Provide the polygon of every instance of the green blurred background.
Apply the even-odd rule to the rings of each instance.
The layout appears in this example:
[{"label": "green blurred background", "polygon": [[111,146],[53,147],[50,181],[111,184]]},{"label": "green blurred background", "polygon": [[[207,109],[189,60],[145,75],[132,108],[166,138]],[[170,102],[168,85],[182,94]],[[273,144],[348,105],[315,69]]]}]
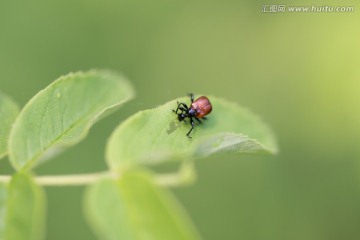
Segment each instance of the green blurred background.
[{"label": "green blurred background", "polygon": [[[119,112],[103,120],[94,127],[86,140],[35,171],[39,174],[69,174],[105,170],[104,149],[107,139],[117,124],[136,111],[153,107],[190,92],[216,95],[240,103],[263,117],[273,128],[278,138],[280,153],[276,156],[235,155],[211,157],[197,162],[199,180],[192,186],[172,190],[183,204],[205,239],[250,239],[303,240],[360,239],[360,123],[360,4],[356,1],[334,1],[328,2],[292,1],[291,5],[309,5],[354,6],[354,13],[261,13],[262,5],[279,3],[266,1],[193,1],[137,0],[115,1],[64,0],[60,1],[0,1],[0,89],[11,96],[23,106],[31,97],[58,77],[69,72],[94,68],[109,68],[124,73],[132,82],[137,90],[137,98],[123,107]],[[72,239],[95,239],[82,216],[82,187],[48,188],[47,239],[55,240]],[[0,164],[0,173],[12,173],[11,167],[4,159]]]}]

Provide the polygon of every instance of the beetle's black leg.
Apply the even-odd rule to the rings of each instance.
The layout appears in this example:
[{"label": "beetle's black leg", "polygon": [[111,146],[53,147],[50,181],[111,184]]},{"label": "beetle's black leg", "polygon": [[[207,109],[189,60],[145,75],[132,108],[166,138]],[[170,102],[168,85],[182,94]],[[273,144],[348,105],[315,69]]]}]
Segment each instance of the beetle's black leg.
[{"label": "beetle's black leg", "polygon": [[191,93],[189,94],[192,104],[194,101],[194,97],[193,93]]},{"label": "beetle's black leg", "polygon": [[177,108],[184,112],[186,112],[188,110],[183,107],[179,107]]},{"label": "beetle's black leg", "polygon": [[180,107],[180,105],[177,101],[178,105],[178,106],[175,111],[174,109],[173,112],[175,112],[177,114]]},{"label": "beetle's black leg", "polygon": [[180,103],[179,105],[183,107],[187,110],[188,110],[188,106],[184,103]]},{"label": "beetle's black leg", "polygon": [[186,104],[184,103],[178,103],[178,106],[176,110],[172,110],[177,114],[179,109],[183,111],[189,110],[188,109],[188,108]]},{"label": "beetle's black leg", "polygon": [[207,120],[207,117],[202,117],[202,119]]},{"label": "beetle's black leg", "polygon": [[194,122],[192,118],[190,118],[190,122],[192,127],[191,128],[187,134],[188,137],[191,138],[193,137],[190,136],[189,135],[193,129],[194,127]]},{"label": "beetle's black leg", "polygon": [[179,109],[184,110],[182,109],[186,109],[184,111],[188,110],[188,108],[186,104],[184,103],[179,103],[176,111]]},{"label": "beetle's black leg", "polygon": [[195,118],[195,121],[196,119],[198,123],[202,123],[202,122],[199,118]]}]

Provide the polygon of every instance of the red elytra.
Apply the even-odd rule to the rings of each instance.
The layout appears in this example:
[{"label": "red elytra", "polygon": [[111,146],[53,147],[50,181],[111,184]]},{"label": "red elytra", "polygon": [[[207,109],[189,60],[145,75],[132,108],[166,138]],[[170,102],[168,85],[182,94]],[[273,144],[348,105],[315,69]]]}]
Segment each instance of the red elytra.
[{"label": "red elytra", "polygon": [[191,104],[191,108],[194,109],[196,113],[195,117],[197,118],[201,118],[205,116],[211,112],[212,110],[212,106],[208,98],[204,96],[202,96],[198,98]]}]

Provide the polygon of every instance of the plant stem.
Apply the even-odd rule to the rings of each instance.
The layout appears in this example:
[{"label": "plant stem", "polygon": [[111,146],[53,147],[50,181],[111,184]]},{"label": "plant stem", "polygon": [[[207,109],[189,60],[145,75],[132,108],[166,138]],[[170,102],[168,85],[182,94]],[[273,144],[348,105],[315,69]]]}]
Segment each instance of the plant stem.
[{"label": "plant stem", "polygon": [[[40,185],[47,186],[74,186],[87,185],[92,183],[104,177],[116,178],[120,176],[110,172],[100,172],[98,173],[83,174],[69,175],[64,175],[42,176],[37,176],[34,178],[36,182]],[[6,183],[10,181],[11,177],[12,176],[6,176],[2,175],[4,176],[0,176],[0,182]]]},{"label": "plant stem", "polygon": [[39,185],[48,186],[76,186],[87,185],[93,183],[102,178],[106,178],[106,177],[115,179],[119,177],[117,174],[109,172],[101,172],[97,173],[83,174],[74,175],[70,175],[48,176],[40,176],[35,178],[35,180]]},{"label": "plant stem", "polygon": [[[34,178],[36,183],[43,186],[77,186],[88,185],[97,181],[102,178],[108,178],[117,179],[122,175],[111,172],[99,172],[97,173],[82,174],[72,175],[64,175],[42,176],[37,176]],[[154,176],[154,180],[156,184],[163,186],[175,186],[184,185],[183,180],[179,174],[180,173],[171,173],[169,174],[158,174]],[[4,175],[0,175],[0,183],[6,183],[10,182],[12,176]]]}]

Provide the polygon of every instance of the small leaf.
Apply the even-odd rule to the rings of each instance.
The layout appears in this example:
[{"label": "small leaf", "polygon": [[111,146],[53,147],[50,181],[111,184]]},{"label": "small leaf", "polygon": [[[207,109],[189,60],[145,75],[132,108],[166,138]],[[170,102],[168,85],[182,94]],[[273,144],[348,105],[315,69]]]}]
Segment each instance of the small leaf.
[{"label": "small leaf", "polygon": [[7,187],[4,183],[0,183],[0,239],[5,239],[5,217],[6,209],[7,191]]},{"label": "small leaf", "polygon": [[179,205],[170,193],[152,183],[151,179],[147,174],[141,173],[127,173],[118,180],[104,179],[96,183],[87,190],[85,197],[85,212],[89,222],[100,239],[109,240],[127,239],[128,240],[159,239],[184,240],[199,239],[199,236],[188,218]]},{"label": "small leaf", "polygon": [[[175,100],[153,109],[143,111],[134,115],[121,124],[114,132],[110,138],[107,147],[107,161],[109,166],[113,169],[119,170],[120,168],[135,164],[149,164],[172,160],[173,159],[197,158],[221,152],[234,152],[243,153],[264,151],[271,153],[277,153],[276,142],[273,135],[268,126],[252,113],[236,104],[214,97],[209,97],[213,107],[212,112],[207,116],[207,120],[203,120],[203,124],[197,124],[191,134],[192,138],[190,140],[186,135],[191,126],[189,122],[179,122],[177,116],[172,110],[177,108],[177,101]],[[181,98],[180,102],[189,102],[189,98]]]},{"label": "small leaf", "polygon": [[36,95],[31,99],[21,112],[15,123],[14,127],[10,135],[9,146],[9,153],[11,162],[17,170],[24,168],[28,169],[35,165],[40,157],[46,158],[56,153],[63,148],[75,144],[84,138],[87,134],[90,127],[101,117],[116,107],[132,98],[134,94],[132,87],[125,78],[114,73],[106,71],[91,71],[74,73],[61,77]]},{"label": "small leaf", "polygon": [[15,119],[19,112],[19,109],[16,103],[11,100],[10,98],[0,92],[0,159],[6,155],[7,153],[7,147],[8,139],[11,127]]},{"label": "small leaf", "polygon": [[42,189],[34,183],[33,179],[28,175],[24,173],[18,173],[13,176],[9,186],[7,204],[5,216],[5,231],[4,229],[5,239],[18,240],[38,240],[43,239],[44,234],[45,212],[45,198]]}]

